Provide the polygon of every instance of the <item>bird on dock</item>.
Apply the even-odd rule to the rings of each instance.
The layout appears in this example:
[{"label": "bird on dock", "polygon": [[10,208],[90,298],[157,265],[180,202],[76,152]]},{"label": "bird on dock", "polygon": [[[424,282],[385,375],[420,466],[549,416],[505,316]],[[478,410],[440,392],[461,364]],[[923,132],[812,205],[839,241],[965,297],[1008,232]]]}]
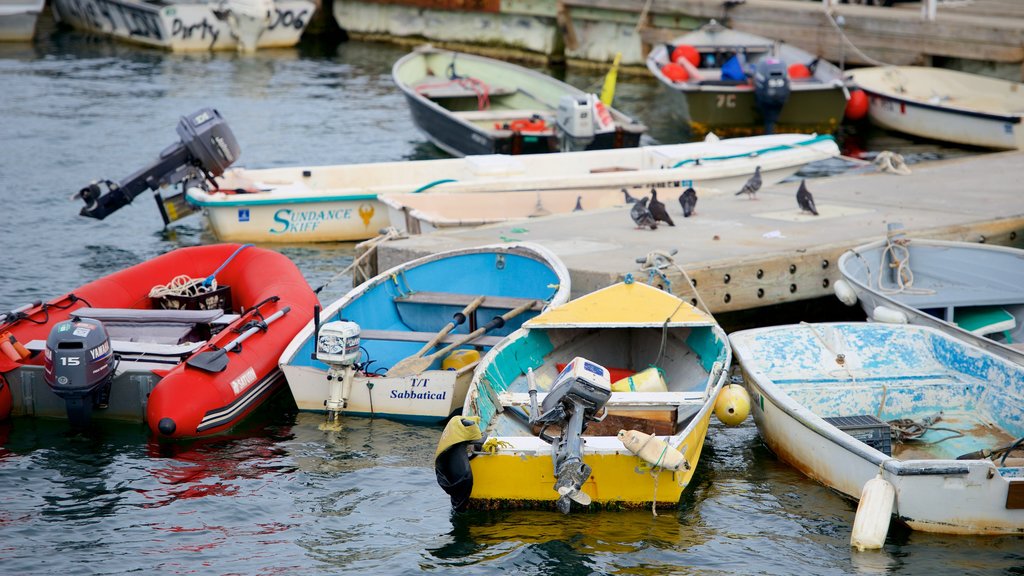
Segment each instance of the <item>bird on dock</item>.
[{"label": "bird on dock", "polygon": [[666,208],[665,204],[657,199],[656,188],[651,188],[651,197],[648,208],[655,221],[664,222],[671,226],[675,226]]},{"label": "bird on dock", "polygon": [[638,202],[637,198],[633,197],[625,188],[620,189],[624,195],[626,204],[634,204]]},{"label": "bird on dock", "polygon": [[689,187],[679,196],[679,201],[683,211],[683,215],[687,218],[694,214],[695,207],[697,202],[697,194],[693,187]]},{"label": "bird on dock", "polygon": [[809,190],[806,187],[805,180],[802,180],[796,194],[796,199],[798,204],[802,211],[811,213],[816,216],[818,215],[813,197]]},{"label": "bird on dock", "polygon": [[735,194],[737,196],[747,193],[750,199],[754,199],[755,195],[762,185],[762,180],[760,170],[760,166],[757,166],[754,173],[751,177],[744,185],[740,191]]},{"label": "bird on dock", "polygon": [[648,198],[644,197],[633,204],[633,206],[630,212],[631,217],[638,229],[649,227],[653,230],[657,228],[657,223],[647,206]]},{"label": "bird on dock", "polygon": [[581,202],[582,196],[578,196],[576,202],[576,204],[573,210],[574,212],[579,211],[583,211],[583,206],[582,208]]}]

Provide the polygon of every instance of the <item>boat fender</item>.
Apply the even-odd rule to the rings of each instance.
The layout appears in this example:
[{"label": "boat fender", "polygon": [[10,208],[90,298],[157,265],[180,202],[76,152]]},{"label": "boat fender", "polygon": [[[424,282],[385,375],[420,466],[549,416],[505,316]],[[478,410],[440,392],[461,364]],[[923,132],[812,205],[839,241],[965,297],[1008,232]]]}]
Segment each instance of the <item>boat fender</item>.
[{"label": "boat fender", "polygon": [[856,293],[847,281],[843,279],[835,280],[833,287],[835,295],[841,302],[847,306],[855,306],[858,300]]},{"label": "boat fender", "polygon": [[908,324],[908,319],[905,313],[899,310],[888,307],[887,306],[879,305],[874,308],[871,314],[872,320],[882,323],[895,324]]},{"label": "boat fender", "polygon": [[895,500],[895,488],[891,483],[882,478],[880,469],[878,475],[865,483],[858,505],[852,529],[851,540],[851,545],[859,551],[882,548],[887,534]]},{"label": "boat fender", "polygon": [[635,430],[620,430],[617,435],[618,438],[627,449],[648,463],[655,467],[673,471],[684,469],[689,470],[690,466],[681,452],[655,436]]},{"label": "boat fender", "polygon": [[716,417],[724,424],[731,427],[742,423],[750,413],[751,407],[750,397],[746,389],[738,384],[729,384],[723,387],[715,403],[714,410]]},{"label": "boat fender", "polygon": [[435,455],[435,473],[438,485],[449,495],[454,511],[461,511],[467,509],[473,484],[472,470],[470,466],[467,445],[482,441],[482,433],[479,426],[479,415],[470,417],[455,417],[449,420],[441,436]]},{"label": "boat fender", "polygon": [[612,392],[631,392],[635,391],[644,392],[667,392],[667,388],[662,369],[656,366],[652,366],[637,373],[618,380],[611,385]]}]

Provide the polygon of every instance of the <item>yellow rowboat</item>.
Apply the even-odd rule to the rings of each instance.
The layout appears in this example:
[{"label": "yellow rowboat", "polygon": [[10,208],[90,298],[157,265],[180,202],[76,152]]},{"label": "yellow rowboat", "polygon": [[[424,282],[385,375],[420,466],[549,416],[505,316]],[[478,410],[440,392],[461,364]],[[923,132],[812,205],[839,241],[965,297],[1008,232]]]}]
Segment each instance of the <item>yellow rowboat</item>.
[{"label": "yellow rowboat", "polygon": [[528,321],[487,354],[475,370],[461,416],[452,419],[446,428],[434,459],[439,484],[450,494],[454,509],[551,505],[567,513],[574,503],[609,507],[676,506],[698,463],[711,416],[731,363],[731,349],[725,334],[712,317],[670,294],[630,279],[551,309]]}]

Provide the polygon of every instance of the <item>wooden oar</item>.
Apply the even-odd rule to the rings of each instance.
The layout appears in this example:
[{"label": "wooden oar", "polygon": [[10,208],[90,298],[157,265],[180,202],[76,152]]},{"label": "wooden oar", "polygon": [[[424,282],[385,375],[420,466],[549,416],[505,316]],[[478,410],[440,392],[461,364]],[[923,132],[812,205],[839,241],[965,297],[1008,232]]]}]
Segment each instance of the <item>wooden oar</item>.
[{"label": "wooden oar", "polygon": [[434,353],[427,356],[411,357],[403,359],[394,365],[387,373],[387,377],[399,377],[417,374],[425,370],[438,358],[458,347],[467,344],[483,335],[489,331],[504,326],[506,321],[520,314],[535,305],[537,301],[531,301],[516,308],[499,317],[493,319],[473,332]]},{"label": "wooden oar", "polygon": [[229,360],[227,353],[240,347],[241,343],[256,332],[263,330],[271,323],[290,311],[290,307],[285,307],[263,320],[262,326],[253,326],[222,348],[194,355],[185,362],[188,366],[209,372],[221,372],[228,366]]},{"label": "wooden oar", "polygon": [[445,325],[439,332],[416,353],[413,357],[421,356],[431,349],[456,327],[464,322],[469,314],[470,314],[484,301],[485,296],[481,295],[470,303],[460,312],[455,314],[452,320]]}]

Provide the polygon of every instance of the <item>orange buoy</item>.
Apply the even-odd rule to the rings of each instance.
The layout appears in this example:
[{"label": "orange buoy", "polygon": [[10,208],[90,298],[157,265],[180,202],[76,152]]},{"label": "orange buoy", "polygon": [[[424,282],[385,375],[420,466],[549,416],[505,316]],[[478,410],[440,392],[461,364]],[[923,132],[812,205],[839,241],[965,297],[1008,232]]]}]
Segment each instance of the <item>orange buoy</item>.
[{"label": "orange buoy", "polygon": [[695,47],[688,45],[679,45],[674,48],[671,55],[671,60],[673,63],[677,63],[683,58],[687,59],[694,67],[699,66],[700,62],[700,55],[698,51]]},{"label": "orange buoy", "polygon": [[862,90],[856,89],[850,91],[850,97],[845,110],[845,115],[847,119],[855,121],[862,119],[868,113],[869,101],[867,94]]},{"label": "orange buoy", "polygon": [[667,78],[673,82],[679,83],[687,81],[689,77],[687,70],[682,66],[674,62],[670,62],[662,67],[661,71]]},{"label": "orange buoy", "polygon": [[789,66],[787,70],[789,77],[796,80],[810,78],[812,74],[808,66],[801,63],[794,63]]}]

